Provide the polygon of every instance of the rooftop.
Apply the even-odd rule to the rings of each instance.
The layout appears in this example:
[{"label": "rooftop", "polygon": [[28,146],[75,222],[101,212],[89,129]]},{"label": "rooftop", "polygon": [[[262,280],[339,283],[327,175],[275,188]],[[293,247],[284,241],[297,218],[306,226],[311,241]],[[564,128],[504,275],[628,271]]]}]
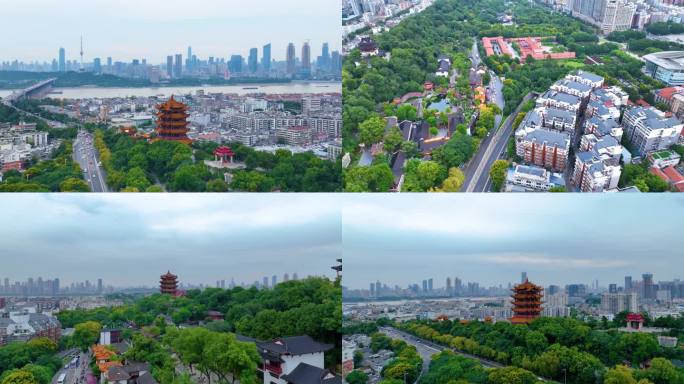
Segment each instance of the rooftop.
[{"label": "rooftop", "polygon": [[661,67],[671,70],[684,70],[684,51],[665,51],[648,54],[643,56],[643,59],[647,61],[647,62],[651,62]]}]

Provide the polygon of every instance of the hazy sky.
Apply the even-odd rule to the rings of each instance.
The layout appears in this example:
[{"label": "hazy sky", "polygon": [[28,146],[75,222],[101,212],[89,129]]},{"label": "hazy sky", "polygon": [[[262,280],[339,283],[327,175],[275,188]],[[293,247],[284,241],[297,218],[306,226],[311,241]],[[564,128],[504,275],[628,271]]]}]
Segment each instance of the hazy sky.
[{"label": "hazy sky", "polygon": [[656,281],[684,277],[684,237],[681,223],[684,216],[684,199],[676,194],[595,194],[589,195],[567,194],[490,194],[450,195],[402,194],[391,197],[372,195],[346,195],[343,213],[344,285],[351,288],[368,288],[370,282],[378,280],[391,286],[397,284],[403,287],[432,277],[436,288],[444,287],[446,277],[458,277],[465,281],[476,281],[487,286],[519,282],[521,271],[527,271],[529,278],[539,284],[589,283],[596,278],[602,286],[612,283],[622,284],[626,275],[632,275],[635,280],[641,280],[641,273],[652,272]]},{"label": "hazy sky", "polygon": [[312,60],[320,55],[322,43],[329,42],[331,51],[341,48],[341,8],[339,0],[94,0],[0,0],[3,36],[0,46],[0,60],[47,61],[57,58],[59,47],[65,47],[68,60],[78,59],[80,35],[84,37],[84,61],[89,62],[95,57],[113,57],[114,61],[129,61],[135,58],[146,58],[151,63],[163,63],[167,55],[182,53],[185,60],[188,45],[192,45],[194,54],[206,60],[210,56],[228,58],[232,53],[247,56],[250,47],[258,47],[260,59],[263,45],[272,42],[272,58],[279,60],[284,59],[288,42],[294,42],[300,58],[302,44],[309,39],[312,50]]},{"label": "hazy sky", "polygon": [[170,270],[178,275],[181,282],[213,284],[220,279],[251,282],[264,276],[290,274],[335,276],[330,268],[341,255],[341,227],[339,207],[334,204],[335,195],[283,194],[235,194],[73,195],[5,195],[0,200],[0,229],[0,278],[24,280],[29,277],[60,278],[63,283],[103,278],[105,285],[156,285],[160,274]]}]

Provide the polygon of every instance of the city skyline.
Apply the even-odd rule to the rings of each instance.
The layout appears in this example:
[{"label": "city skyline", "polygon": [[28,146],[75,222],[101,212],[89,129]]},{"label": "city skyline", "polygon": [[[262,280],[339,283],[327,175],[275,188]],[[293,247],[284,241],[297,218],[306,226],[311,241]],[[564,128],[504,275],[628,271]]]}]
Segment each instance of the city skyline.
[{"label": "city skyline", "polygon": [[464,282],[477,282],[482,286],[499,286],[518,282],[522,272],[526,272],[531,281],[541,285],[587,283],[598,279],[604,287],[611,283],[621,284],[627,274],[639,280],[642,273],[653,273],[656,279],[665,280],[681,278],[681,268],[676,268],[684,242],[677,234],[677,212],[684,210],[684,202],[673,195],[660,195],[653,198],[625,195],[594,195],[583,197],[580,203],[569,195],[554,195],[536,197],[533,203],[514,195],[487,198],[479,194],[456,201],[440,195],[425,197],[407,194],[388,201],[382,197],[364,196],[362,200],[347,194],[343,210],[343,251],[346,264],[343,284],[351,289],[367,289],[370,282],[380,281],[389,285],[404,287],[433,277],[437,286],[444,286],[446,277],[458,277]]},{"label": "city skyline", "polygon": [[0,224],[7,230],[0,242],[4,254],[1,277],[24,281],[27,277],[60,278],[62,286],[74,281],[103,279],[109,286],[157,286],[159,276],[169,270],[179,276],[179,281],[186,284],[212,284],[218,280],[251,283],[276,274],[281,282],[284,273],[297,273],[300,278],[310,275],[334,277],[334,272],[330,268],[341,255],[339,210],[331,196],[265,195],[253,196],[245,194],[203,196],[189,194],[167,197],[162,195],[131,198],[123,196],[66,196],[58,199],[47,195],[8,195]]},{"label": "city skyline", "polygon": [[331,51],[340,49],[339,29],[340,11],[339,4],[326,0],[302,0],[293,5],[271,0],[257,0],[238,6],[233,2],[217,2],[209,0],[198,0],[189,8],[185,2],[152,0],[143,2],[126,0],[115,3],[77,0],[67,6],[43,0],[31,0],[19,7],[12,7],[7,0],[0,0],[0,4],[6,11],[7,29],[25,30],[24,23],[29,17],[33,20],[31,30],[13,36],[13,44],[3,51],[2,61],[11,60],[49,62],[57,58],[60,47],[66,48],[66,60],[80,60],[80,39],[83,35],[84,62],[89,62],[98,57],[104,60],[108,57],[124,62],[145,58],[149,63],[162,64],[168,55],[186,52],[188,46],[192,46],[195,54],[206,59],[210,56],[228,58],[234,53],[247,57],[251,48],[258,48],[260,59],[263,45],[272,43],[272,58],[279,61],[285,60],[287,45],[293,41],[299,49],[307,40],[317,53],[325,42],[329,43]]}]

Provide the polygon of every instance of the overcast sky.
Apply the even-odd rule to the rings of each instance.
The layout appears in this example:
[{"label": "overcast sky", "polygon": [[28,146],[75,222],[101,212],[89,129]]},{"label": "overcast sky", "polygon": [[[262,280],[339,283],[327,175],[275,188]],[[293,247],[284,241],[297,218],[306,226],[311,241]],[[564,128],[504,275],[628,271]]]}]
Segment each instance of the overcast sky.
[{"label": "overcast sky", "polygon": [[681,225],[684,214],[684,199],[676,194],[533,194],[474,194],[464,195],[400,194],[391,197],[372,195],[346,195],[343,213],[343,235],[345,271],[343,283],[347,287],[368,289],[369,283],[378,280],[391,286],[397,284],[403,287],[432,277],[436,288],[445,286],[446,277],[456,277],[488,286],[518,282],[522,271],[527,271],[529,279],[539,284],[589,283],[596,278],[603,287],[612,282],[622,285],[626,274],[639,281],[643,272],[652,272],[656,281],[684,277],[684,238]]},{"label": "overcast sky", "polygon": [[68,61],[78,59],[80,35],[84,38],[84,61],[91,62],[93,57],[113,57],[114,61],[129,61],[135,58],[146,58],[151,63],[163,63],[167,55],[182,53],[185,60],[188,45],[193,46],[193,53],[205,60],[210,56],[228,58],[232,53],[247,56],[250,47],[258,47],[260,59],[263,45],[272,42],[272,58],[283,61],[288,42],[294,42],[300,58],[302,44],[309,39],[312,49],[312,60],[320,55],[322,43],[329,42],[331,51],[339,49],[341,42],[341,8],[339,0],[87,0],[0,0],[3,36],[0,46],[0,60],[47,61],[57,58],[59,47],[65,47]]},{"label": "overcast sky", "polygon": [[340,212],[334,195],[284,194],[182,194],[60,195],[38,194],[32,195],[4,194],[0,200],[0,229],[0,278],[24,280],[29,277],[60,278],[63,285],[76,281],[103,279],[105,285],[157,285],[159,275],[169,270],[178,275],[181,282],[214,284],[219,279],[250,283],[264,276],[290,274],[335,276],[330,268],[341,255],[341,229]]}]

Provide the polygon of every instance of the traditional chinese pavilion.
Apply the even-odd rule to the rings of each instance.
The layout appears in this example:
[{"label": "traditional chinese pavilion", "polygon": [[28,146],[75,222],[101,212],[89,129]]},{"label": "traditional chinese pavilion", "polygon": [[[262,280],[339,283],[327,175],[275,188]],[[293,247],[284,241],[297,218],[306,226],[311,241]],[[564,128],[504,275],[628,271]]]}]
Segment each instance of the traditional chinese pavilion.
[{"label": "traditional chinese pavilion", "polygon": [[528,324],[541,316],[542,306],[543,288],[532,283],[530,283],[526,278],[525,282],[515,286],[512,290],[513,306],[512,310],[513,316],[510,320],[512,324]]},{"label": "traditional chinese pavilion", "polygon": [[177,101],[172,97],[165,103],[157,105],[158,112],[157,117],[156,136],[155,141],[162,140],[177,141],[189,144],[192,140],[187,137],[188,127],[187,117],[189,116],[186,105]]},{"label": "traditional chinese pavilion", "polygon": [[222,146],[215,148],[214,154],[215,156],[215,161],[221,161],[221,163],[229,163],[227,162],[233,163],[233,158],[235,154],[234,153],[230,147]]},{"label": "traditional chinese pavilion", "polygon": [[642,315],[638,313],[628,313],[626,317],[627,323],[627,328],[634,330],[641,330],[643,326],[644,322],[644,319]]},{"label": "traditional chinese pavilion", "polygon": [[163,294],[169,294],[173,296],[176,296],[178,292],[178,285],[177,276],[173,274],[169,271],[165,274],[160,276],[160,292]]}]

